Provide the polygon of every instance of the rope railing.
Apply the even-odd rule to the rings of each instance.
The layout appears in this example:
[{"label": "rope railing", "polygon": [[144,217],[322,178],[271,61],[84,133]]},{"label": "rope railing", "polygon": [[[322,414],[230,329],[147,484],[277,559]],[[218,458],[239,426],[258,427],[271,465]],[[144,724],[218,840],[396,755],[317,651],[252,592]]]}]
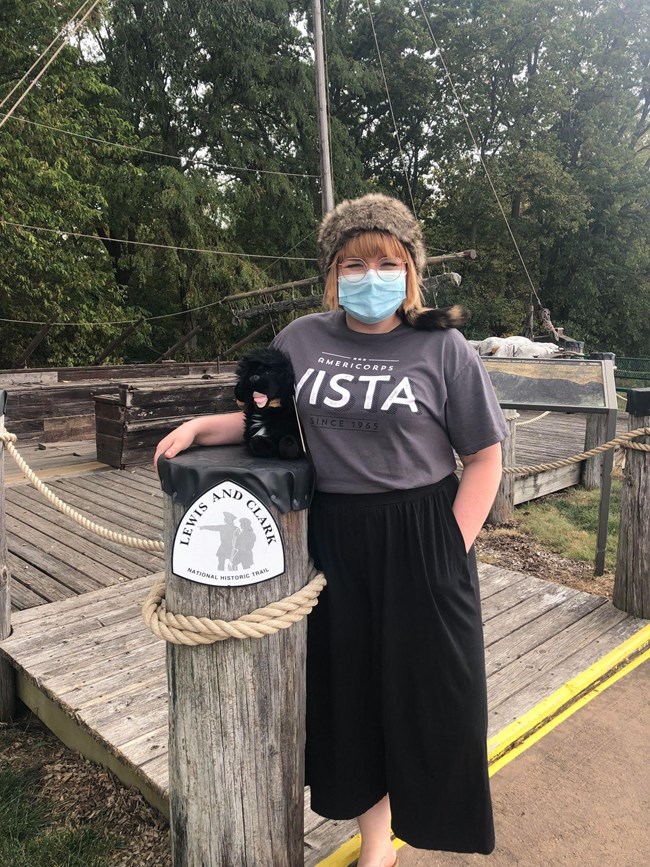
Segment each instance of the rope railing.
[{"label": "rope railing", "polygon": [[[130,536],[110,530],[90,520],[62,500],[38,478],[19,453],[14,444],[17,440],[17,436],[1,428],[0,433],[0,440],[23,473],[39,492],[61,512],[83,527],[100,536],[116,543],[145,550],[160,552],[164,551],[164,541]],[[601,454],[610,449],[618,447],[650,452],[650,444],[635,443],[631,441],[637,438],[650,435],[650,427],[643,427],[623,434],[605,443],[588,450],[569,457],[536,465],[515,467],[503,467],[503,473],[524,477],[548,470],[556,469],[583,461]],[[457,461],[458,468],[463,466]]]},{"label": "rope railing", "polygon": [[503,473],[524,477],[548,470],[556,469],[578,463],[599,455],[613,448],[619,447],[628,448],[641,451],[650,452],[650,445],[630,442],[635,438],[650,435],[650,428],[644,427],[623,434],[605,443],[588,450],[566,458],[531,466],[509,467],[503,467]]},{"label": "rope railing", "polygon": [[517,427],[533,423],[544,418],[549,415],[551,411],[546,411],[530,419],[516,421],[515,424]]},{"label": "rope railing", "polygon": [[62,500],[38,478],[19,453],[14,444],[17,439],[16,435],[8,432],[4,429],[0,429],[0,439],[9,454],[14,460],[20,469],[34,486],[54,507],[80,525],[101,537],[120,544],[145,550],[163,552],[165,543],[161,540],[146,539],[118,533],[91,521]]}]

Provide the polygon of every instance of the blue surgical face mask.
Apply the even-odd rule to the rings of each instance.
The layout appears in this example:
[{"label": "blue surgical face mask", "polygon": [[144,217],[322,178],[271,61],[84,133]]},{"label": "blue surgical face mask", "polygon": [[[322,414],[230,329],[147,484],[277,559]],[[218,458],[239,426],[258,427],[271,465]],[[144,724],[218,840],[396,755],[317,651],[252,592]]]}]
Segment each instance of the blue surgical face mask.
[{"label": "blue surgical face mask", "polygon": [[366,324],[375,324],[391,316],[399,307],[406,296],[406,273],[401,274],[395,280],[388,282],[381,279],[375,270],[367,270],[365,277],[360,282],[352,282],[347,278],[342,276],[338,278],[338,296],[340,306],[354,318]]}]

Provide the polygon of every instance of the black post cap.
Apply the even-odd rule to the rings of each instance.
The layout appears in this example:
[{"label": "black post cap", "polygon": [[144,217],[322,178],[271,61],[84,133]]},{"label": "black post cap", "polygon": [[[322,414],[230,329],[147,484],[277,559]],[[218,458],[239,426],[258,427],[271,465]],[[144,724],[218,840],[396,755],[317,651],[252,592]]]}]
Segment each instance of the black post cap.
[{"label": "black post cap", "polygon": [[646,416],[650,415],[650,388],[637,388],[627,390],[627,402],[626,409],[631,415],[640,416]]},{"label": "black post cap", "polygon": [[209,489],[226,480],[238,482],[268,506],[273,506],[283,513],[302,510],[308,508],[314,488],[314,475],[312,465],[307,459],[289,460],[253,457],[243,445],[194,447],[170,459],[160,456],[157,466],[163,491],[187,507]]},{"label": "black post cap", "polygon": [[4,390],[0,390],[0,416],[5,414],[5,410],[7,401],[8,393]]}]

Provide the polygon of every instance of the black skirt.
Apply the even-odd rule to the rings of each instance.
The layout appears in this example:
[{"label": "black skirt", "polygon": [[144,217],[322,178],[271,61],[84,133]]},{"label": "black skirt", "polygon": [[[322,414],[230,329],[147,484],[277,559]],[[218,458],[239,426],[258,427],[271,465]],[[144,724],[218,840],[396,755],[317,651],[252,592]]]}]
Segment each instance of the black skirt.
[{"label": "black skirt", "polygon": [[479,586],[474,549],[466,554],[462,535],[451,510],[459,483],[453,473],[434,485],[410,491],[355,495],[316,493],[311,509],[309,527],[310,553],[329,581],[308,621],[306,782],[311,788],[312,810],[331,819],[348,819],[362,814],[389,792],[394,834],[416,848],[490,854],[495,844],[487,764],[487,697]]}]

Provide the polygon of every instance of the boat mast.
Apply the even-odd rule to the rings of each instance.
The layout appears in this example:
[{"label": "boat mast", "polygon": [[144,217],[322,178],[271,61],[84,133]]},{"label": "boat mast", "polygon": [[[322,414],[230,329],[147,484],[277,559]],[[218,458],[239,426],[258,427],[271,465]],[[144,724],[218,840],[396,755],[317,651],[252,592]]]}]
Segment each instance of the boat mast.
[{"label": "boat mast", "polygon": [[323,35],[321,0],[312,0],[314,42],[316,74],[319,142],[320,152],[322,210],[323,216],[334,208],[334,201],[330,157],[330,143],[327,107],[325,65],[324,58]]}]

